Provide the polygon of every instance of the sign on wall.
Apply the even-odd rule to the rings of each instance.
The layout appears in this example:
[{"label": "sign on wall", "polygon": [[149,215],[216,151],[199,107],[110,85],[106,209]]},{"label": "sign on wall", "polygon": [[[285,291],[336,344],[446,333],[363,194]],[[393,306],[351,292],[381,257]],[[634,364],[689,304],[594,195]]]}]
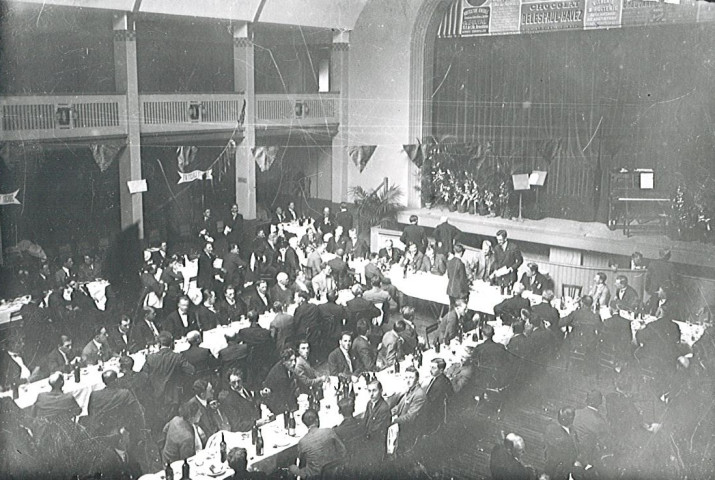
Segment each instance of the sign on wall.
[{"label": "sign on wall", "polygon": [[561,1],[552,1],[544,2],[522,3],[521,10],[521,25],[520,32],[527,33],[561,30],[583,29],[584,23],[584,0],[565,0]]}]

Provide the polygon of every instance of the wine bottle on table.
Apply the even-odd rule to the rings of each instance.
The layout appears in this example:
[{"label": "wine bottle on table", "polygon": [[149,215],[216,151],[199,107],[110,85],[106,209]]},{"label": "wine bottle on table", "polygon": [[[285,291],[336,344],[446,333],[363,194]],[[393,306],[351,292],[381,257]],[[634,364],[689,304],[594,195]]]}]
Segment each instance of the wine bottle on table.
[{"label": "wine bottle on table", "polygon": [[261,432],[260,427],[258,430],[257,428],[256,449],[256,455],[259,456],[263,456],[264,452],[264,443]]},{"label": "wine bottle on table", "polygon": [[251,431],[251,435],[252,445],[256,446],[258,433],[258,428],[256,424],[254,422],[254,424]]},{"label": "wine bottle on table", "polygon": [[80,383],[81,377],[81,373],[80,368],[78,364],[75,364],[73,374],[74,372],[74,380],[76,383]]},{"label": "wine bottle on table", "polygon": [[295,436],[296,423],[295,418],[292,411],[289,412],[288,428],[288,432],[289,436]]},{"label": "wine bottle on table", "polygon": [[400,373],[400,364],[398,359],[395,359],[394,366],[394,372],[396,373]]},{"label": "wine bottle on table", "polygon": [[227,458],[227,447],[224,436],[223,432],[221,436],[220,449],[220,458],[221,463],[222,463],[226,462]]},{"label": "wine bottle on table", "polygon": [[182,466],[182,476],[181,480],[190,480],[190,467],[187,460],[186,458]]},{"label": "wine bottle on table", "polygon": [[170,462],[167,462],[164,470],[165,476],[165,480],[174,480],[174,474]]},{"label": "wine bottle on table", "polygon": [[441,343],[439,339],[435,342],[434,349],[435,347],[435,353],[439,354],[441,350]]},{"label": "wine bottle on table", "polygon": [[12,398],[13,400],[17,400],[19,396],[19,383],[16,381],[12,383]]},{"label": "wine bottle on table", "polygon": [[289,427],[289,411],[287,408],[284,412],[283,417],[284,423],[284,427],[286,430],[287,431]]}]

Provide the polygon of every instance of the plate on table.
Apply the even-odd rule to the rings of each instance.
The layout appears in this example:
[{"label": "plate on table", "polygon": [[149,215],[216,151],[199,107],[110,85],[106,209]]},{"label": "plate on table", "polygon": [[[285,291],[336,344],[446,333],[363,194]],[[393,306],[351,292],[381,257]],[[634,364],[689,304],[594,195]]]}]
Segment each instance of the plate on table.
[{"label": "plate on table", "polygon": [[205,474],[210,477],[218,477],[225,474],[227,471],[227,467],[224,465],[220,465],[216,466],[212,465],[207,469],[205,470]]}]

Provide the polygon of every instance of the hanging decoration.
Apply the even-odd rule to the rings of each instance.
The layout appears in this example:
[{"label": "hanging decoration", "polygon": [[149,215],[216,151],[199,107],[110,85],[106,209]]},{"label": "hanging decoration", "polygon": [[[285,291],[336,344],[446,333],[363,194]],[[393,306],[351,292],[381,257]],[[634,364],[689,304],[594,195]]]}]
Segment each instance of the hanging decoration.
[{"label": "hanging decoration", "polygon": [[204,171],[200,170],[196,170],[188,173],[178,172],[180,176],[178,183],[179,184],[192,182],[196,180],[213,180],[213,174],[211,169]]},{"label": "hanging decoration", "polygon": [[277,157],[281,147],[275,146],[258,146],[254,148],[253,147],[252,152],[255,160],[261,172],[265,172],[270,169],[271,166],[274,162]]},{"label": "hanging decoration", "polygon": [[179,172],[184,172],[193,162],[195,158],[198,151],[198,148],[194,146],[179,146],[176,151],[177,155],[178,168]]},{"label": "hanging decoration", "polygon": [[121,154],[126,147],[126,144],[122,143],[116,143],[112,144],[91,144],[90,147],[93,157],[101,172],[104,173]]},{"label": "hanging decoration", "polygon": [[228,173],[230,166],[236,155],[237,145],[235,140],[232,137],[217,158],[215,162],[217,168],[218,178],[218,182],[222,181],[223,177]]},{"label": "hanging decoration", "polygon": [[13,192],[5,194],[0,194],[0,205],[20,205],[21,203],[17,198],[18,192],[19,194],[19,189]]},{"label": "hanging decoration", "polygon": [[419,168],[421,168],[425,157],[423,151],[424,149],[422,144],[407,144],[403,145],[403,149],[411,161]]},{"label": "hanging decoration", "polygon": [[367,145],[365,146],[352,146],[348,147],[348,154],[352,161],[358,167],[360,174],[364,170],[367,164],[373,155],[375,150],[378,147],[375,145]]}]

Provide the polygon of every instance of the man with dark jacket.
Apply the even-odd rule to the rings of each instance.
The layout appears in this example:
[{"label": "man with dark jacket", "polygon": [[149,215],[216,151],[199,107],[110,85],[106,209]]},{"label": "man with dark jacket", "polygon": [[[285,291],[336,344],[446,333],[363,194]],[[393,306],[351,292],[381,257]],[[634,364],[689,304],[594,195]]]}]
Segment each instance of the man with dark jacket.
[{"label": "man with dark jacket", "polygon": [[348,320],[346,326],[346,330],[354,332],[358,319],[364,319],[371,322],[373,318],[380,316],[382,313],[373,303],[363,298],[363,291],[362,286],[355,284],[351,290],[354,296],[355,297],[346,303],[346,307],[348,315]]},{"label": "man with dark jacket", "polygon": [[434,252],[446,255],[451,252],[454,246],[462,232],[456,227],[449,223],[447,216],[442,216],[440,220],[440,224],[436,226],[433,232],[433,236],[436,243]]},{"label": "man with dark jacket", "polygon": [[126,352],[130,354],[133,354],[141,348],[137,343],[136,336],[133,332],[132,321],[128,316],[122,314],[119,324],[111,327],[108,333],[108,343],[111,350],[116,353]]},{"label": "man with dark jacket", "polygon": [[249,311],[247,315],[249,322],[249,326],[238,331],[238,340],[249,347],[250,351],[248,371],[249,380],[249,384],[254,385],[259,383],[264,379],[275,359],[276,355],[275,344],[270,332],[259,325],[258,320],[258,314],[254,311]]},{"label": "man with dark jacket", "polygon": [[356,374],[356,359],[351,355],[352,334],[349,332],[343,332],[339,342],[338,347],[331,352],[328,357],[328,362],[329,374],[332,376],[339,376],[345,379],[350,379],[355,372]]},{"label": "man with dark jacket", "polygon": [[541,295],[543,291],[549,287],[546,276],[539,272],[539,266],[535,263],[532,262],[528,263],[528,270],[521,276],[520,283],[524,285],[525,290],[529,291],[536,295]]},{"label": "man with dark jacket", "polygon": [[392,239],[387,239],[385,242],[385,247],[381,248],[378,252],[378,256],[390,265],[394,264],[399,262],[402,257],[403,252],[399,249],[394,247]]},{"label": "man with dark jacket", "polygon": [[295,332],[296,336],[307,338],[311,344],[318,344],[321,340],[322,335],[321,333],[322,317],[318,306],[308,301],[308,294],[302,291],[295,294],[295,299],[298,305],[294,312],[294,318]]},{"label": "man with dark jacket", "polygon": [[104,435],[113,429],[126,425],[131,425],[138,431],[145,428],[144,411],[133,393],[129,389],[121,388],[117,385],[117,373],[112,370],[107,370],[102,373],[102,380],[106,388],[90,392],[87,410],[88,414],[88,429],[95,435]]},{"label": "man with dark jacket", "polygon": [[248,432],[260,418],[258,407],[250,393],[245,387],[243,381],[243,373],[239,370],[234,370],[229,373],[228,378],[229,388],[221,392],[219,396],[220,407],[225,413],[233,431]]},{"label": "man with dark jacket", "polygon": [[201,334],[196,331],[192,331],[187,334],[186,339],[189,344],[189,348],[181,353],[182,357],[195,368],[194,377],[198,379],[204,379],[208,380],[213,374],[219,363],[209,349],[200,346],[201,342]]},{"label": "man with dark jacket", "polygon": [[210,385],[206,380],[198,379],[193,382],[191,389],[193,395],[186,403],[195,404],[198,408],[198,419],[196,423],[203,431],[208,438],[220,429],[214,417],[209,405],[210,400],[208,396]]},{"label": "man with dark jacket", "polygon": [[132,329],[133,341],[138,349],[143,349],[150,345],[155,344],[160,333],[159,328],[155,321],[156,317],[156,312],[153,307],[144,307],[141,313],[143,318],[135,323],[137,324]]},{"label": "man with dark jacket", "polygon": [[261,395],[264,399],[266,406],[275,414],[279,414],[288,410],[293,411],[297,410],[297,401],[296,399],[297,387],[294,371],[296,359],[293,349],[288,348],[283,351],[280,359],[269,372],[264,381]]},{"label": "man with dark jacket", "polygon": [[356,330],[356,334],[351,347],[351,356],[356,359],[355,365],[357,373],[366,372],[372,372],[376,370],[376,365],[377,353],[375,349],[371,344],[367,336],[368,330],[368,324],[364,318],[357,321]]},{"label": "man with dark jacket", "polygon": [[490,470],[492,480],[536,480],[537,476],[536,472],[533,468],[522,463],[521,458],[525,449],[525,444],[523,438],[510,432],[504,439],[502,443],[498,444],[492,449],[490,457]]},{"label": "man with dark jacket", "polygon": [[271,303],[271,299],[268,290],[268,286],[266,280],[260,280],[256,282],[255,289],[253,286],[245,295],[244,300],[248,310],[255,310],[260,315],[269,310]]},{"label": "man with dark jacket", "polygon": [[195,371],[194,367],[180,354],[173,352],[173,336],[168,332],[164,331],[159,334],[160,350],[147,356],[142,372],[147,372],[153,393],[153,397],[157,405],[162,405],[161,413],[163,419],[169,419],[177,412],[182,396],[183,375],[193,375]]},{"label": "man with dark jacket", "polygon": [[423,434],[429,434],[433,432],[446,421],[446,417],[449,407],[448,403],[454,392],[453,386],[444,373],[446,366],[446,362],[441,358],[434,358],[430,365],[430,371],[432,378],[425,390],[426,399],[420,415],[422,419],[422,424]]},{"label": "man with dark jacket", "polygon": [[447,263],[447,272],[448,279],[447,294],[450,300],[450,306],[453,307],[454,303],[457,299],[467,299],[469,295],[469,281],[467,277],[465,266],[462,259],[464,248],[461,244],[454,245],[454,253],[449,255]]},{"label": "man with dark jacket", "polygon": [[[517,245],[507,240],[507,232],[504,230],[499,230],[496,234],[496,238],[498,244],[494,250],[495,260],[496,260],[495,271],[504,268],[508,271],[505,275],[498,277],[499,284],[506,288],[510,288],[517,280],[517,271],[523,262],[523,258],[520,250]],[[492,277],[496,276],[494,273]]]},{"label": "man with dark jacket", "polygon": [[220,371],[222,384],[228,381],[228,375],[232,370],[239,369],[245,370],[247,367],[250,350],[248,346],[238,342],[238,333],[224,335],[228,345],[218,352],[218,359],[220,367]]},{"label": "man with dark jacket", "polygon": [[561,331],[560,312],[550,304],[554,298],[554,294],[553,290],[547,289],[542,294],[542,302],[531,307],[532,318],[538,318],[548,323],[549,328],[553,331],[557,338],[563,339],[563,332]]},{"label": "man with dark jacket", "polygon": [[222,264],[222,268],[225,273],[225,284],[229,285],[237,286],[242,289],[245,282],[246,273],[248,266],[247,262],[240,257],[237,243],[229,243],[229,252],[224,255]]},{"label": "man with dark jacket", "polygon": [[574,408],[564,407],[559,410],[558,417],[558,423],[554,422],[548,425],[544,434],[545,454],[545,465],[544,470],[551,480],[567,480],[574,467],[578,455],[579,445],[576,430],[573,425],[575,414]]},{"label": "man with dark jacket", "polygon": [[587,393],[586,400],[586,407],[577,410],[575,419],[573,425],[578,436],[579,446],[579,459],[583,465],[592,465],[596,466],[600,465],[602,455],[604,451],[608,451],[610,444],[610,428],[603,414],[600,410],[602,407],[603,397],[600,391],[596,390],[592,390]]},{"label": "man with dark jacket", "polygon": [[64,378],[61,373],[55,372],[49,376],[48,381],[51,388],[51,392],[42,392],[38,394],[36,402],[31,408],[31,415],[36,418],[55,419],[63,418],[66,419],[72,419],[80,415],[82,410],[72,394],[63,392]]},{"label": "man with dark jacket", "polygon": [[512,297],[506,299],[494,306],[494,314],[502,319],[503,323],[508,325],[521,316],[521,310],[525,309],[531,312],[532,308],[529,300],[522,296],[525,289],[524,285],[521,283],[516,283],[513,288],[513,293]]},{"label": "man with dark jacket", "polygon": [[365,447],[365,461],[368,466],[375,466],[382,462],[385,456],[386,452],[387,431],[391,424],[391,413],[390,408],[382,395],[383,390],[382,385],[379,381],[375,380],[368,384],[367,389],[370,396],[363,419],[364,430],[364,434],[367,441]]},{"label": "man with dark jacket", "polygon": [[415,244],[420,252],[424,254],[427,244],[427,237],[424,228],[418,225],[418,219],[417,215],[411,215],[409,218],[410,225],[406,226],[399,240],[405,245]]},{"label": "man with dark jacket", "polygon": [[502,344],[494,342],[493,338],[494,334],[494,330],[492,326],[487,323],[483,323],[480,327],[481,334],[485,338],[484,342],[476,346],[472,354],[472,360],[475,370],[475,377],[472,383],[477,385],[481,394],[485,393],[487,389],[500,389],[510,385],[510,364],[512,357]]},{"label": "man with dark jacket", "polygon": [[196,316],[191,314],[190,307],[190,301],[188,297],[181,295],[177,301],[177,309],[171,312],[162,323],[162,330],[165,330],[171,333],[173,338],[180,338],[185,336],[190,331],[199,329]]},{"label": "man with dark jacket", "polygon": [[634,311],[641,305],[640,297],[634,288],[628,284],[628,278],[624,275],[618,275],[615,280],[615,291],[612,296],[610,304],[613,309],[618,310]]}]

